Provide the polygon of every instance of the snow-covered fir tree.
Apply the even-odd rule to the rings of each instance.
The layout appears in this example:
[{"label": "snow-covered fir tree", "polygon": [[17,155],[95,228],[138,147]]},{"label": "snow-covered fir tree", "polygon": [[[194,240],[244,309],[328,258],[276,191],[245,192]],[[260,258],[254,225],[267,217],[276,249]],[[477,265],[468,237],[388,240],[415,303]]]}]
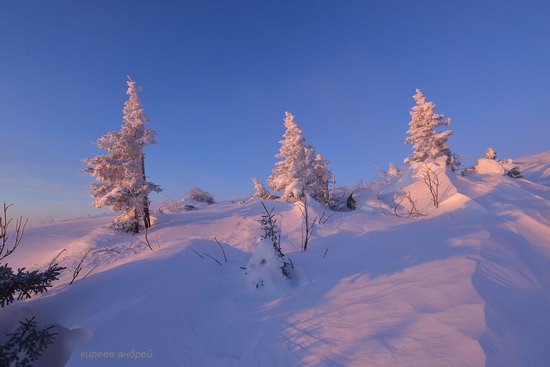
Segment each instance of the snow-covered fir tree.
[{"label": "snow-covered fir tree", "polygon": [[252,180],[254,186],[255,192],[253,195],[254,198],[256,198],[264,200],[268,200],[272,198],[273,197],[270,193],[260,181],[255,177],[253,177]]},{"label": "snow-covered fir tree", "polygon": [[258,288],[271,285],[279,281],[281,273],[284,279],[290,279],[293,266],[291,260],[286,257],[281,248],[281,230],[278,224],[274,209],[268,209],[262,201],[262,207],[264,208],[264,212],[261,216],[259,221],[261,225],[261,241],[253,252],[246,267],[248,277],[253,285]]},{"label": "snow-covered fir tree", "polygon": [[486,151],[486,157],[487,159],[496,160],[497,156],[496,151],[491,147],[489,147]]},{"label": "snow-covered fir tree", "polygon": [[411,118],[408,131],[409,136],[405,138],[405,143],[411,144],[414,149],[412,155],[403,160],[407,163],[414,162],[423,162],[431,158],[436,158],[444,155],[448,157],[448,165],[453,164],[453,155],[448,148],[447,141],[448,137],[452,134],[452,130],[437,131],[437,128],[450,125],[451,119],[435,112],[436,105],[432,102],[428,102],[425,97],[418,88],[416,93],[413,97],[416,102],[410,112]]},{"label": "snow-covered fir tree", "polygon": [[308,183],[307,191],[311,196],[313,198],[319,202],[324,203],[328,203],[330,198],[330,190],[332,185],[334,181],[334,177],[333,173],[329,170],[328,166],[329,162],[321,154],[317,154],[314,161],[312,163],[312,181]]},{"label": "snow-covered fir tree", "polygon": [[274,157],[282,159],[276,163],[276,167],[272,170],[273,174],[268,179],[268,185],[274,191],[279,192],[283,192],[283,197],[292,200],[300,200],[305,194],[309,184],[314,181],[313,176],[313,166],[314,148],[306,143],[300,128],[291,113],[285,111],[285,118],[284,122],[286,129],[281,143],[280,152]]},{"label": "snow-covered fir tree", "polygon": [[97,207],[108,207],[122,214],[113,223],[113,227],[125,231],[137,233],[140,227],[140,219],[146,228],[151,227],[149,208],[150,202],[148,196],[150,192],[161,192],[160,187],[148,181],[145,174],[144,151],[144,145],[155,143],[155,132],[145,125],[148,121],[141,106],[135,81],[129,78],[127,91],[128,97],[123,109],[123,124],[120,132],[110,132],[98,139],[97,147],[108,151],[107,153],[82,160],[89,166],[83,171],[96,178],[98,182],[91,184],[91,195],[94,200],[93,205]]}]

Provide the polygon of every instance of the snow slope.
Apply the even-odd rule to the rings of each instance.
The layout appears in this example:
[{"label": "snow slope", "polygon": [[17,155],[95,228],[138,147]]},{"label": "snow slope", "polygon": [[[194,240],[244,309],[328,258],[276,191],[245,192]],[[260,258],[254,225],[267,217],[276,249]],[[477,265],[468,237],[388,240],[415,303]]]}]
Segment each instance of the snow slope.
[{"label": "snow slope", "polygon": [[[58,258],[68,268],[59,284],[45,295],[4,308],[0,313],[0,327],[6,332],[24,314],[36,314],[43,322],[59,324],[60,337],[40,362],[46,366],[126,366],[504,366],[550,366],[550,190],[544,176],[550,161],[548,153],[540,158],[521,158],[526,179],[513,179],[500,175],[456,174],[434,165],[440,177],[443,199],[438,210],[430,206],[430,195],[413,170],[377,193],[367,190],[356,192],[359,211],[330,213],[326,223],[317,225],[307,253],[300,253],[301,214],[294,204],[277,201],[265,202],[276,210],[283,230],[283,249],[296,265],[293,280],[280,282],[274,287],[253,288],[243,268],[260,240],[258,219],[263,209],[258,200],[218,203],[197,211],[160,215],[150,236],[155,250],[150,252],[137,236],[113,233],[106,226],[111,217],[83,219],[29,229],[16,263],[44,265],[63,248],[67,250]],[[402,189],[410,192],[425,215],[416,220],[392,215],[387,204],[387,195]],[[97,266],[91,275],[68,286],[72,271],[88,247],[94,249],[84,263],[84,273]],[[229,262],[225,262],[223,254],[214,237],[222,243]],[[311,209],[319,215],[322,211],[317,206]],[[99,357],[96,352],[114,352]]]},{"label": "snow slope", "polygon": [[548,186],[550,186],[550,151],[526,157],[519,158],[513,161],[518,166],[522,172],[523,176],[532,181]]}]

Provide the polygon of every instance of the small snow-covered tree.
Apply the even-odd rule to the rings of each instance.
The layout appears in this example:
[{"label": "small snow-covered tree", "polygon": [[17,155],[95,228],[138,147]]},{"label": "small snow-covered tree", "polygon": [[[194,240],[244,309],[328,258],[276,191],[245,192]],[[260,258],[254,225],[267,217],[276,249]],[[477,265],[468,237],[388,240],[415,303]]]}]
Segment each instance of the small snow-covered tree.
[{"label": "small snow-covered tree", "polygon": [[285,111],[285,118],[284,122],[286,129],[281,143],[280,152],[274,157],[282,159],[276,163],[276,167],[272,170],[273,174],[268,179],[268,184],[271,189],[275,191],[282,191],[285,198],[297,200],[301,199],[306,192],[308,184],[313,181],[312,176],[312,164],[314,152],[314,148],[306,143],[300,128],[291,113]]},{"label": "small snow-covered tree", "polygon": [[407,163],[414,162],[423,162],[431,158],[436,158],[445,154],[448,158],[448,164],[452,164],[452,154],[449,149],[447,143],[448,137],[452,134],[452,130],[436,131],[437,128],[450,125],[451,119],[435,112],[436,105],[432,102],[428,102],[425,97],[418,88],[416,93],[413,97],[416,102],[410,112],[411,118],[408,131],[409,136],[405,138],[405,143],[411,144],[414,149],[413,153],[403,161]]},{"label": "small snow-covered tree", "polygon": [[254,250],[249,260],[245,269],[247,270],[246,274],[252,285],[258,288],[266,286],[270,287],[279,282],[282,273],[283,279],[290,279],[293,266],[292,261],[284,254],[281,248],[281,231],[274,213],[274,208],[269,210],[262,201],[264,212],[261,216],[259,221],[261,225],[261,241]]},{"label": "small snow-covered tree", "polygon": [[491,147],[488,147],[486,151],[486,157],[487,159],[496,160],[497,158],[497,154],[495,150]]},{"label": "small snow-covered tree", "polygon": [[0,345],[0,366],[27,367],[32,367],[35,361],[39,359],[41,355],[45,352],[49,345],[53,343],[56,335],[53,331],[54,325],[39,327],[35,316],[19,321],[19,326],[14,332],[7,335],[9,338],[6,342]]},{"label": "small snow-covered tree", "polygon": [[255,177],[253,177],[252,180],[254,186],[255,192],[252,197],[258,198],[264,200],[268,200],[273,198],[273,197],[261,182]]},{"label": "small snow-covered tree", "polygon": [[330,196],[330,190],[334,180],[334,176],[328,167],[329,162],[321,154],[317,154],[314,161],[312,163],[312,169],[311,182],[308,183],[307,192],[316,200],[321,203],[328,203]]},{"label": "small snow-covered tree", "polygon": [[155,132],[145,125],[148,121],[141,106],[135,81],[129,79],[127,93],[129,97],[123,107],[123,124],[120,132],[109,132],[97,141],[98,148],[107,150],[107,153],[82,160],[89,166],[83,171],[96,178],[98,182],[90,185],[94,206],[101,207],[107,206],[116,211],[122,213],[113,224],[115,228],[134,233],[139,232],[139,221],[143,219],[143,225],[148,229],[151,225],[149,209],[150,201],[148,196],[150,192],[161,192],[160,187],[148,181],[145,174],[144,151],[144,145],[155,144]]},{"label": "small snow-covered tree", "polygon": [[194,201],[207,203],[209,205],[214,204],[215,201],[213,196],[208,192],[197,187],[190,189],[186,194],[186,198],[187,198]]}]

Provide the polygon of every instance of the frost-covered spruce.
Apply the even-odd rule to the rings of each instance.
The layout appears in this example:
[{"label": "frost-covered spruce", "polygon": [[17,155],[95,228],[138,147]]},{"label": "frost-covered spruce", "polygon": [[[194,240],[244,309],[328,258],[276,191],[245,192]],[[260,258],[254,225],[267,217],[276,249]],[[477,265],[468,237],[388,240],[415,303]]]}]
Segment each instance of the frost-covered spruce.
[{"label": "frost-covered spruce", "polygon": [[486,151],[486,158],[489,159],[495,160],[497,159],[497,155],[495,150],[492,147],[488,147]]},{"label": "frost-covered spruce", "polygon": [[147,181],[144,160],[144,145],[155,144],[155,132],[145,126],[148,121],[141,106],[135,81],[129,79],[127,93],[129,97],[123,107],[123,125],[119,132],[110,132],[98,139],[97,147],[108,151],[107,153],[82,160],[89,166],[83,171],[95,178],[98,182],[91,184],[91,196],[94,200],[93,205],[97,207],[108,207],[122,214],[113,223],[113,227],[130,232],[139,232],[140,220],[143,220],[143,226],[150,227],[149,201],[148,193],[161,191],[159,186]]},{"label": "frost-covered spruce", "polygon": [[318,154],[312,164],[312,180],[308,184],[307,191],[311,197],[321,203],[328,203],[330,198],[330,188],[334,181],[334,176],[328,167],[328,161],[320,154]]},{"label": "frost-covered spruce", "polygon": [[444,155],[448,157],[448,165],[452,164],[453,156],[448,147],[447,143],[448,137],[452,134],[452,130],[436,131],[437,128],[450,125],[451,119],[435,112],[436,105],[432,102],[428,102],[425,97],[418,88],[416,93],[413,97],[416,102],[410,112],[411,118],[408,131],[409,136],[405,138],[405,143],[411,144],[414,149],[413,153],[403,161],[407,163],[414,162],[423,162],[431,158],[436,158]]},{"label": "frost-covered spruce", "polygon": [[268,185],[274,192],[283,192],[283,198],[298,200],[302,198],[305,193],[308,183],[312,182],[313,172],[312,165],[314,148],[306,143],[302,135],[301,129],[295,121],[293,116],[290,112],[285,112],[285,118],[284,122],[286,130],[281,141],[280,152],[274,157],[282,159],[276,163],[276,167],[272,170],[273,174],[268,179]]}]

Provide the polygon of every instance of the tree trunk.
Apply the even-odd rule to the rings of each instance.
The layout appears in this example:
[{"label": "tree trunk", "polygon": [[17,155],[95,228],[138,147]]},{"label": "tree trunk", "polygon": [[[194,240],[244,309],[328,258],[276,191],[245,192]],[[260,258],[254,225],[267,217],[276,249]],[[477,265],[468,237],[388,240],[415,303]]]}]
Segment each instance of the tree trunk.
[{"label": "tree trunk", "polygon": [[135,234],[139,233],[139,218],[137,209],[134,209],[134,219],[132,225],[133,226],[132,230]]},{"label": "tree trunk", "polygon": [[[151,227],[150,212],[149,208],[148,195],[146,195],[143,204],[142,202],[143,219],[144,225],[147,229]],[[141,160],[142,169],[143,181],[145,185],[147,182],[145,173],[144,156],[143,152],[142,151]]]},{"label": "tree trunk", "polygon": [[147,229],[151,227],[150,217],[150,213],[148,205],[144,204],[143,210],[144,212],[144,217],[143,219],[145,228],[147,228]]}]

